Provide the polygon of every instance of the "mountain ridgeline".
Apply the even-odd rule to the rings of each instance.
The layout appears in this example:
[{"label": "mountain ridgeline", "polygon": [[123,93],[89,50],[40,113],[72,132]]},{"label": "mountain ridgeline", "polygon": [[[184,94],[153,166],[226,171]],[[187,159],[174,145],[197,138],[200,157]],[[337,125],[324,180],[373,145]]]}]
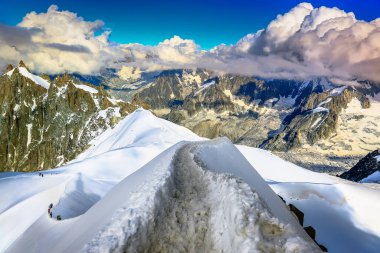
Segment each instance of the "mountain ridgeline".
[{"label": "mountain ridgeline", "polygon": [[[288,160],[310,169],[337,172],[350,168],[356,164],[358,160],[369,152],[380,148],[380,114],[380,87],[369,82],[362,82],[360,86],[337,85],[324,78],[309,80],[267,80],[254,77],[229,74],[216,74],[210,71],[200,69],[192,70],[184,69],[147,73],[125,80],[118,77],[115,71],[109,70],[99,76],[63,75],[52,78],[46,75],[37,76],[32,74],[24,64],[20,63],[19,67],[8,66],[6,73],[0,77],[0,102],[2,106],[0,113],[0,134],[1,142],[6,144],[0,147],[0,171],[28,171],[54,167],[69,161],[86,148],[93,138],[116,123],[139,105],[151,109],[156,115],[186,127],[201,136],[211,138],[226,136],[235,143],[268,149]],[[91,80],[96,86],[85,82]],[[120,99],[112,99],[110,95]]]},{"label": "mountain ridgeline", "polygon": [[[380,125],[376,123],[380,116],[376,111],[379,107],[379,87],[369,82],[362,82],[360,87],[353,88],[348,85],[337,85],[324,78],[318,78],[311,80],[266,80],[253,77],[228,74],[220,75],[204,70],[191,70],[182,69],[176,70],[164,71],[153,78],[137,80],[130,84],[125,83],[121,86],[129,89],[110,89],[111,93],[121,98],[132,97],[136,100],[142,100],[149,104],[156,114],[175,123],[185,126],[201,136],[211,138],[226,136],[236,143],[273,150],[286,159],[312,169],[324,164],[327,170],[336,171],[345,168],[351,168],[361,156],[380,147]],[[134,84],[145,84],[140,87]],[[346,138],[351,136],[356,138]]]},{"label": "mountain ridgeline", "polygon": [[113,126],[123,117],[136,109],[134,105],[111,98],[103,88],[80,82],[68,74],[57,76],[52,81],[48,75],[35,76],[21,61],[18,67],[8,66],[5,73],[0,78],[0,144],[0,157],[1,171],[31,171],[55,167],[73,159],[87,147],[92,139],[107,129]]}]

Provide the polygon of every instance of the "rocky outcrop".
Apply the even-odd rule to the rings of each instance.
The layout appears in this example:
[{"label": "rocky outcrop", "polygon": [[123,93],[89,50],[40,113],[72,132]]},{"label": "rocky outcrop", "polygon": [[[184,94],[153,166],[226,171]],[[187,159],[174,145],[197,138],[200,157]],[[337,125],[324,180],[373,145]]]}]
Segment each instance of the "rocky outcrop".
[{"label": "rocky outcrop", "polygon": [[261,80],[253,77],[233,75],[229,74],[216,76],[210,72],[202,70],[191,71],[187,70],[178,70],[176,71],[166,71],[151,84],[136,93],[133,97],[146,101],[157,114],[169,120],[187,127],[199,135],[210,138],[226,136],[235,142],[243,143],[253,146],[258,146],[280,127],[283,116],[288,114],[294,106],[299,104],[314,91],[324,90],[317,82],[304,82],[281,80]]},{"label": "rocky outcrop", "polygon": [[351,88],[347,88],[338,93],[335,93],[331,90],[319,93],[314,92],[308,97],[301,102],[299,106],[295,108],[293,112],[284,119],[283,124],[285,127],[283,131],[269,139],[269,140],[261,146],[265,148],[278,151],[285,151],[290,149],[302,147],[305,144],[313,145],[319,140],[328,138],[330,136],[336,131],[339,116],[343,109],[347,108],[347,105],[351,102],[353,98],[357,98],[361,103],[362,108],[365,109],[370,107],[370,101],[365,95]]},{"label": "rocky outcrop", "polygon": [[363,158],[351,169],[341,174],[339,177],[349,180],[357,182],[362,180],[362,179],[366,178],[377,171],[380,171],[380,150],[375,150],[367,155]]},{"label": "rocky outcrop", "polygon": [[43,79],[30,73],[23,62],[17,68],[7,68],[8,72],[0,77],[0,144],[0,171],[31,171],[55,167],[73,159],[86,148],[90,140],[108,128],[113,126],[123,117],[137,107],[132,104],[112,99],[102,87],[97,87],[90,84],[80,83],[69,75],[58,76],[52,80],[44,74]]},{"label": "rocky outcrop", "polygon": [[151,84],[138,91],[134,98],[140,97],[154,109],[161,109],[175,107],[183,104],[183,102],[187,96],[198,89],[201,85],[210,75],[210,72],[199,70],[191,71],[193,70],[171,70],[162,72]]},{"label": "rocky outcrop", "polygon": [[[134,99],[145,101],[157,115],[186,127],[198,134],[205,137],[212,138],[226,136],[236,143],[273,150],[284,158],[307,168],[335,173],[351,167],[356,163],[358,158],[370,150],[380,147],[380,143],[370,140],[375,136],[380,135],[375,110],[380,106],[373,102],[373,97],[380,92],[380,87],[368,82],[362,83],[362,87],[351,88],[334,84],[323,78],[317,78],[313,80],[266,80],[253,77],[228,74],[219,75],[205,70],[174,70],[164,72],[156,77],[149,79],[149,84],[133,91]],[[317,160],[313,154],[317,144],[319,155]],[[357,127],[367,123],[369,127]],[[361,105],[357,109],[357,100]],[[355,135],[355,138],[343,138]]]}]

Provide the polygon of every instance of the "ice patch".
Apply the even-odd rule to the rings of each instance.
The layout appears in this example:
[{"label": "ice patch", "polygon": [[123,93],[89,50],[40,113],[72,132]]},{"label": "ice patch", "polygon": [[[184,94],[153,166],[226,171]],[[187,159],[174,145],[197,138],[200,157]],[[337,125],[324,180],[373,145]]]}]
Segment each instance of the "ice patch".
[{"label": "ice patch", "polygon": [[211,86],[216,84],[215,80],[211,80],[213,81],[210,81],[206,83],[203,84],[201,89],[199,89],[196,93],[195,91],[194,96],[198,95],[198,94],[207,88]]},{"label": "ice patch", "polygon": [[81,89],[88,92],[96,94],[97,92],[98,94],[98,90],[94,88],[87,85],[79,84],[74,84],[74,85],[76,88]]},{"label": "ice patch", "polygon": [[16,104],[14,108],[15,113],[16,112],[20,109],[20,105],[18,104]]},{"label": "ice patch", "polygon": [[203,84],[203,88],[206,88],[210,86],[215,84],[215,80],[213,80],[209,82]]},{"label": "ice patch", "polygon": [[33,126],[30,122],[28,125],[27,123],[27,129],[28,133],[27,138],[27,147],[30,145],[32,137],[32,131],[31,133],[32,127]]},{"label": "ice patch", "polygon": [[313,108],[312,113],[330,112],[329,111],[329,109],[322,107],[318,107],[314,109]]},{"label": "ice patch", "polygon": [[316,107],[321,107],[326,104],[332,101],[332,99],[333,98],[329,97],[324,101],[322,102]]},{"label": "ice patch", "polygon": [[116,107],[114,108],[109,108],[99,111],[97,118],[97,119],[101,118],[106,119],[109,117],[115,116],[116,117],[121,117],[120,111],[120,107]]},{"label": "ice patch", "polygon": [[322,120],[321,117],[318,117],[313,123],[311,126],[311,128],[313,128],[318,125],[321,121]]},{"label": "ice patch", "polygon": [[348,86],[343,86],[336,88],[332,90],[331,89],[330,95],[335,96],[337,96],[341,94],[347,87]]},{"label": "ice patch", "polygon": [[115,105],[119,103],[124,103],[126,102],[120,99],[108,98],[107,98],[111,103]]}]

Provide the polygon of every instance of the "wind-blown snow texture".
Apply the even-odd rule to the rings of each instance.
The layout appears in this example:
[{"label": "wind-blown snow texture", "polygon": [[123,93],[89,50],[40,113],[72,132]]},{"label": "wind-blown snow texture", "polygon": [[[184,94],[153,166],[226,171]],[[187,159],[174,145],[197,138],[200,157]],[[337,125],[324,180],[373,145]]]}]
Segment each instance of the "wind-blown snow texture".
[{"label": "wind-blown snow texture", "polygon": [[[204,140],[186,129],[155,117],[147,111],[138,110],[128,116],[113,129],[107,131],[93,141],[91,147],[68,165],[44,172],[43,178],[36,173],[18,174],[0,173],[0,189],[3,193],[0,198],[0,252],[74,252],[78,251],[99,252],[131,250],[176,252],[180,251],[195,252],[205,251],[246,252],[256,249],[261,252],[278,251],[292,252],[295,248],[302,252],[313,252],[314,246],[305,235],[283,204],[258,175],[252,167],[264,178],[273,190],[298,207],[305,213],[305,225],[311,225],[317,229],[317,241],[327,246],[330,252],[376,252],[380,246],[380,222],[377,218],[380,208],[380,196],[379,191],[333,177],[308,171],[285,161],[263,150],[242,146],[234,147],[228,140],[222,139],[210,142],[190,143],[180,141],[200,141]],[[54,203],[53,216],[62,215],[63,221],[48,218],[47,209],[49,203]]]}]

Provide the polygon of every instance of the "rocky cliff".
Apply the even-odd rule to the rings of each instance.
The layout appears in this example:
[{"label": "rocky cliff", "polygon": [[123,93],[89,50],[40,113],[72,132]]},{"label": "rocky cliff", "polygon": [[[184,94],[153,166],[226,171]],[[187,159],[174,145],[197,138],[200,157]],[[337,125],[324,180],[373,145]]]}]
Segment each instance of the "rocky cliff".
[{"label": "rocky cliff", "polygon": [[317,83],[309,82],[304,83],[295,81],[274,80],[266,81],[252,77],[233,75],[215,75],[210,72],[202,70],[193,71],[183,70],[164,72],[163,77],[158,77],[156,81],[136,92],[135,96],[147,102],[157,114],[176,123],[186,126],[198,134],[211,138],[222,136],[226,136],[236,142],[254,146],[258,146],[281,127],[281,123],[285,115],[289,114],[295,105],[300,104],[303,99],[308,96],[315,90],[323,90],[322,86]]},{"label": "rocky cliff", "polygon": [[319,140],[329,138],[334,132],[335,134],[338,124],[338,119],[343,109],[347,108],[348,104],[355,98],[359,100],[363,109],[366,109],[370,107],[370,101],[365,95],[351,88],[342,87],[318,93],[314,92],[301,102],[301,104],[294,109],[292,113],[287,116],[283,121],[284,129],[278,134],[269,139],[269,140],[261,146],[270,150],[285,151],[290,149],[302,147],[305,144],[313,145]]},{"label": "rocky cliff", "polygon": [[355,181],[357,182],[366,178],[377,171],[380,171],[380,150],[375,150],[367,155],[363,158],[351,169],[341,174],[340,177],[348,180]]},{"label": "rocky cliff", "polygon": [[136,108],[133,104],[112,99],[103,88],[80,82],[71,76],[67,75],[56,76],[52,81],[49,76],[45,75],[38,76],[31,73],[29,69],[21,62],[18,67],[7,66],[6,73],[0,77],[0,171],[31,171],[55,167],[73,159],[88,146],[90,140],[108,128],[113,126],[123,117]]},{"label": "rocky cliff", "polygon": [[150,79],[148,84],[133,91],[134,98],[146,101],[158,115],[176,123],[187,127],[199,135],[210,138],[221,136],[226,136],[236,143],[269,149],[286,159],[306,167],[317,170],[340,171],[344,168],[351,168],[360,156],[364,155],[369,151],[380,147],[380,125],[376,123],[380,115],[376,112],[380,107],[378,96],[380,90],[369,82],[362,83],[360,87],[353,88],[349,86],[334,84],[327,80],[322,78],[311,80],[268,80],[252,77],[227,74],[220,75],[204,70],[173,70],[163,72],[155,78]]}]

